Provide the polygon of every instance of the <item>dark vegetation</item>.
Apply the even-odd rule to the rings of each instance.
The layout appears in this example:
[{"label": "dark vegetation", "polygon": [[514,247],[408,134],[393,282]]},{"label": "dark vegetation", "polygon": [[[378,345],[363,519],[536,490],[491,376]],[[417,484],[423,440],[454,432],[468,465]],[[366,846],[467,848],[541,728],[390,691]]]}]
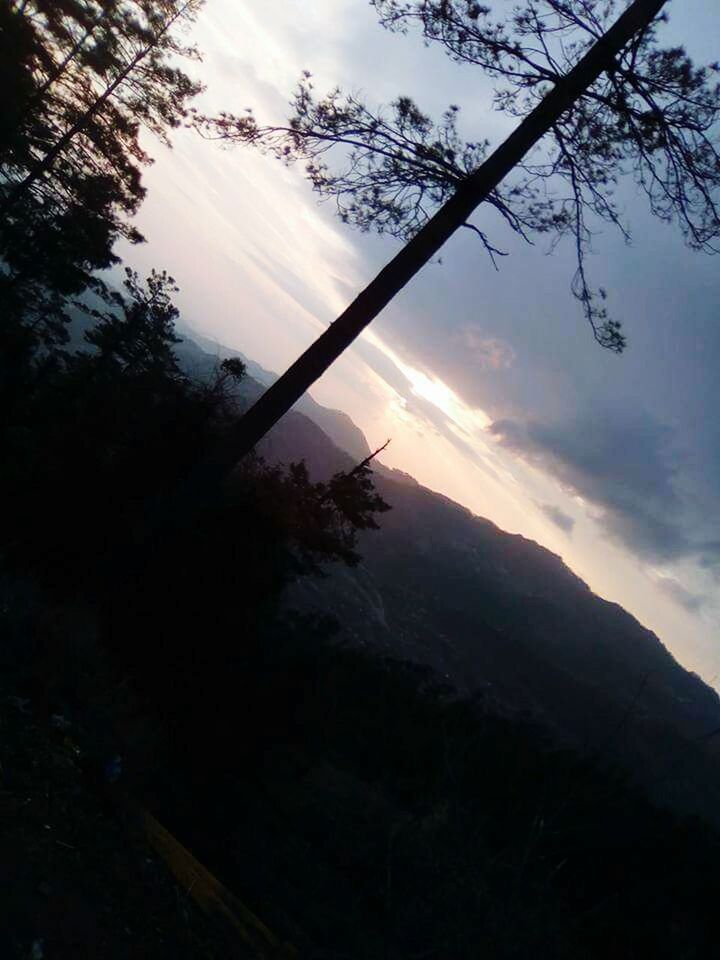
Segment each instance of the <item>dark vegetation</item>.
[{"label": "dark vegetation", "polygon": [[220,930],[194,907],[186,890],[178,890],[164,863],[148,848],[147,840],[137,825],[122,821],[91,785],[83,769],[85,740],[75,722],[70,733],[34,724],[28,705],[8,695],[9,687],[5,676],[0,686],[3,779],[0,794],[0,954],[4,958],[52,957],[56,960],[125,960],[130,957],[177,960],[219,960],[228,955],[228,944]]},{"label": "dark vegetation", "polygon": [[208,818],[225,825],[220,844],[206,846],[210,858],[263,915],[287,931],[301,951],[311,956],[470,957],[587,957],[702,956],[712,943],[717,837],[709,828],[658,811],[619,777],[556,747],[531,723],[500,718],[487,711],[481,698],[459,703],[438,687],[430,672],[348,651],[314,651],[307,645],[295,654],[294,673],[300,700],[293,705],[290,743],[286,735],[269,744],[255,763],[242,765],[242,779],[229,775],[224,792],[213,794],[190,830],[200,845]]},{"label": "dark vegetation", "polygon": [[[39,939],[48,956],[214,956],[213,932],[175,909],[172,889],[91,791],[109,757],[123,754],[123,787],[148,806],[270,925],[308,957],[702,957],[714,950],[719,841],[711,826],[657,809],[618,772],[559,745],[534,721],[500,713],[487,696],[459,697],[429,670],[336,643],[340,624],[330,616],[289,613],[281,602],[288,585],[358,561],[358,538],[387,508],[365,460],[315,480],[301,461],[278,467],[256,455],[244,459],[222,483],[211,468],[237,418],[245,366],[229,357],[204,379],[190,378],[178,361],[172,279],[159,271],[143,282],[129,270],[120,293],[92,272],[113,262],[113,240],[133,232],[126,218],[141,199],[139,123],[164,136],[181,118],[196,86],[174,65],[184,50],[172,30],[196,5],[154,0],[126,4],[2,2],[2,69],[14,96],[3,103],[0,151],[0,292],[1,604],[3,853],[5,897],[3,955],[28,957]],[[52,718],[79,734],[87,786],[75,775],[75,748],[47,732]],[[77,905],[72,938],[51,919]],[[69,848],[44,840],[45,816]],[[35,911],[39,883],[49,908]]]}]

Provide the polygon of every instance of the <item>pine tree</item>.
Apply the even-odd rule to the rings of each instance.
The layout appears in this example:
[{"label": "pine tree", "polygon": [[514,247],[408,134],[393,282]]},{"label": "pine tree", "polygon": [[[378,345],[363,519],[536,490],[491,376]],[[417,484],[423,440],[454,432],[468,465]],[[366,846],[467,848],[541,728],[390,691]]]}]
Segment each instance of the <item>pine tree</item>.
[{"label": "pine tree", "polygon": [[7,317],[33,333],[25,338],[35,345],[62,342],[68,301],[88,288],[102,288],[92,274],[117,262],[112,248],[119,236],[136,243],[143,239],[130,222],[144,195],[140,170],[151,161],[138,139],[143,126],[167,143],[169,131],[186,120],[189,102],[202,88],[177,65],[180,60],[197,60],[198,52],[182,40],[183,29],[194,20],[203,0],[134,0],[130,2],[86,0],[26,0],[22,3],[1,0],[0,17],[4,88],[11,90],[11,108],[3,112],[0,129],[0,306]]},{"label": "pine tree", "polygon": [[[614,23],[616,0],[525,0],[510,18],[494,18],[491,7],[464,0],[373,0],[386,26],[402,30],[419,23],[427,41],[441,43],[454,60],[475,64],[498,83],[494,105],[522,122],[492,153],[488,142],[463,143],[457,135],[455,106],[435,125],[407,97],[396,99],[389,114],[370,110],[358,98],[335,92],[317,102],[306,74],[294,99],[294,114],[287,126],[260,126],[251,113],[199,119],[199,129],[207,137],[257,145],[287,162],[304,160],[315,190],[336,200],[341,218],[362,228],[390,232],[408,242],[317,341],[272,385],[238,425],[234,446],[226,451],[224,470],[251,448],[334,361],[461,226],[476,231],[493,257],[501,251],[470,219],[479,204],[492,205],[511,228],[526,237],[535,232],[573,238],[579,259],[573,289],[600,344],[619,353],[626,343],[618,322],[607,315],[604,290],[594,291],[587,278],[585,260],[590,234],[588,220],[596,216],[626,230],[612,193],[624,171],[632,171],[658,219],[676,222],[692,247],[712,251],[720,233],[717,193],[720,182],[720,155],[712,132],[720,111],[720,90],[711,77],[718,67],[697,68],[682,48],[660,47],[657,34],[666,0],[634,0]],[[332,171],[326,156],[336,148],[347,164],[338,172]]]}]

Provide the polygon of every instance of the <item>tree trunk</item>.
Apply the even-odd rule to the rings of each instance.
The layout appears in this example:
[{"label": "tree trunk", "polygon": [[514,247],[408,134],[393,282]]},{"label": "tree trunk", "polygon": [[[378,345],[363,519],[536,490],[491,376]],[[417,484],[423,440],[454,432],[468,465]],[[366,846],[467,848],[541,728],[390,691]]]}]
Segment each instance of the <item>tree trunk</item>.
[{"label": "tree trunk", "polygon": [[212,467],[220,475],[231,469],[299,399],[424,265],[434,256],[448,239],[552,127],[569,107],[596,81],[633,37],[651,24],[668,0],[635,0],[604,36],[596,42],[568,74],[562,78],[516,129],[479,168],[462,183],[453,195],[328,328],[257,401],[238,422],[229,442],[216,452]]}]

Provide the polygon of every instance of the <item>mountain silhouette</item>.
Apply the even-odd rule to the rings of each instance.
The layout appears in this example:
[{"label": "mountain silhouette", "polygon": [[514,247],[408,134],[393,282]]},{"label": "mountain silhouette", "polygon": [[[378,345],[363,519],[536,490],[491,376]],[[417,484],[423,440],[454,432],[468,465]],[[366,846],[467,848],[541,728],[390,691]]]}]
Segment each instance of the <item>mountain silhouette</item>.
[{"label": "mountain silhouette", "polygon": [[[424,488],[408,475],[375,462],[375,485],[392,509],[381,518],[381,529],[361,536],[362,562],[355,568],[332,566],[321,579],[302,578],[288,591],[287,608],[333,615],[339,623],[338,641],[375,649],[379,655],[430,666],[439,679],[465,695],[481,697],[494,712],[527,716],[546,724],[556,738],[597,758],[619,763],[661,801],[717,819],[720,779],[715,733],[720,727],[720,697],[696,675],[681,666],[655,635],[621,607],[597,596],[556,554],[519,535],[511,535],[440,494]],[[273,430],[258,449],[267,460],[284,464],[304,459],[313,478],[325,479],[338,470],[347,470],[370,453],[365,436],[346,414],[325,408],[306,396]],[[249,373],[237,389],[240,407],[253,401],[274,376],[236,352],[207,341],[184,340],[177,350],[185,367],[198,376],[209,375],[219,360],[235,355],[245,362]]]}]

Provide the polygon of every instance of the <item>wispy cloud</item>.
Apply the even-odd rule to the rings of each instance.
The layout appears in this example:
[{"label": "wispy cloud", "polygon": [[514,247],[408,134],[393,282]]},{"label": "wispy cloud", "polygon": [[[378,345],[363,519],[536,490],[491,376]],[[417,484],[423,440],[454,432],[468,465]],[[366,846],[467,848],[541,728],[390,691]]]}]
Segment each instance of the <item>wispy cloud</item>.
[{"label": "wispy cloud", "polygon": [[575,519],[558,507],[550,504],[538,504],[539,507],[545,516],[564,532],[570,535],[575,525]]},{"label": "wispy cloud", "polygon": [[466,352],[479,370],[505,370],[512,366],[516,358],[515,351],[508,343],[498,338],[484,336],[480,330],[471,326],[464,326],[453,333],[453,342]]},{"label": "wispy cloud", "polygon": [[672,600],[690,613],[694,613],[700,610],[707,601],[706,597],[688,590],[675,578],[668,576],[659,576],[655,581],[658,588]]}]

